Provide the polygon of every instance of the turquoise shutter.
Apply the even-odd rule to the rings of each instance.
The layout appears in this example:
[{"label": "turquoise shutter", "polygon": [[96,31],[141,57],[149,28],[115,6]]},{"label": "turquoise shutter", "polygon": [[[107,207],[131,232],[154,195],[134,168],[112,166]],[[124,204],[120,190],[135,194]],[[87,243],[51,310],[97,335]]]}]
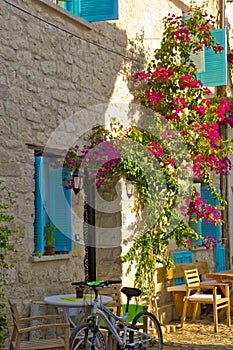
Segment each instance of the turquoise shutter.
[{"label": "turquoise shutter", "polygon": [[205,72],[205,50],[203,50],[201,51],[196,54],[191,53],[190,56],[191,59],[194,63],[197,69],[197,72],[200,73]]},{"label": "turquoise shutter", "polygon": [[226,28],[221,28],[223,29],[212,30],[212,34],[215,39],[216,43],[222,46],[225,50],[218,54],[217,54],[211,49],[207,50],[205,47],[205,72],[197,74],[197,79],[202,81],[203,85],[208,87],[215,86],[225,86],[227,83],[227,58],[226,35]]},{"label": "turquoise shutter", "polygon": [[[197,221],[199,222],[195,222],[191,221],[192,218],[196,218],[198,216],[195,214],[191,214],[190,216],[190,220],[189,225],[192,229],[200,235],[202,235],[202,220]],[[201,246],[202,242],[202,239],[200,239],[196,240],[192,239],[192,243],[193,245],[197,245]]]},{"label": "turquoise shutter", "polygon": [[51,224],[57,227],[55,239],[55,252],[67,252],[72,250],[72,213],[71,209],[72,203],[72,195],[71,190],[65,190],[62,181],[64,177],[63,170],[60,168],[53,169],[55,168],[48,167],[48,177],[47,200],[47,215]]},{"label": "turquoise shutter", "polygon": [[[212,226],[213,225],[206,223],[203,219],[202,224],[202,236],[206,237],[208,235],[212,236],[210,237],[215,237],[216,240],[219,241],[221,236],[220,225]],[[206,199],[210,205],[215,205],[213,206],[219,205],[219,201],[216,199],[214,199],[210,191],[209,191],[207,186],[203,186],[202,188],[201,186],[201,196],[202,200],[205,200]],[[216,187],[216,188],[218,192],[218,187]]]},{"label": "turquoise shutter", "polygon": [[[199,73],[205,71],[205,53],[204,48],[201,52],[200,50],[197,54],[190,53],[190,58],[194,63]],[[182,13],[183,20],[184,22],[188,20],[192,15],[192,12],[188,11],[190,12],[186,12]]]},{"label": "turquoise shutter", "polygon": [[45,253],[44,252],[44,166],[43,157],[35,157],[35,197],[34,201],[35,205],[35,211],[34,232],[34,236],[35,254]]},{"label": "turquoise shutter", "polygon": [[[175,263],[175,264],[184,263],[191,263],[192,261],[192,251],[186,250],[188,251],[182,251],[174,252],[173,255],[173,259]],[[174,285],[180,285],[185,283],[184,278],[182,277],[178,278],[175,278],[174,281]]]},{"label": "turquoise shutter", "polygon": [[214,249],[215,267],[215,271],[218,272],[225,271],[226,269],[226,258],[225,247],[221,245],[219,245]]},{"label": "turquoise shutter", "polygon": [[100,21],[117,19],[118,17],[118,0],[72,0],[68,1],[64,1],[63,3],[63,7],[67,10],[80,17],[90,22],[93,21]]}]

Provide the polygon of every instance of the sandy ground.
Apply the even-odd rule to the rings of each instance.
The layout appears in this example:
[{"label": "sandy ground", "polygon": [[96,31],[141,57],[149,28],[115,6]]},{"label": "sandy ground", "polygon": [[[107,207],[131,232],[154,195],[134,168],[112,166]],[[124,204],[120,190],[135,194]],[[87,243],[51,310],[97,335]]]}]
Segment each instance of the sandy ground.
[{"label": "sandy ground", "polygon": [[171,332],[165,332],[164,337],[164,350],[186,350],[184,349],[193,350],[233,350],[233,313],[231,319],[232,326],[230,327],[227,326],[225,316],[219,323],[219,331],[215,334],[214,329],[213,319],[211,314],[206,315],[202,315],[200,320],[193,322],[187,319],[187,321],[182,329],[179,327],[178,323],[171,323]]}]

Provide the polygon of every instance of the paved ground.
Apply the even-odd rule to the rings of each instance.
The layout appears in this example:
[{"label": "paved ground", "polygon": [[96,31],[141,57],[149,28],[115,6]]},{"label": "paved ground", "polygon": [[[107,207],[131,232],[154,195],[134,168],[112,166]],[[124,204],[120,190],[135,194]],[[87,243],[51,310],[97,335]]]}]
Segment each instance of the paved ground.
[{"label": "paved ground", "polygon": [[[212,315],[203,315],[202,318],[194,323],[189,321],[184,325],[183,329],[177,327],[175,330],[164,334],[164,350],[229,350],[233,350],[233,314],[232,317],[232,327],[227,327],[225,319],[221,320],[218,333],[214,332],[213,322]],[[173,322],[171,329],[179,323]]]}]

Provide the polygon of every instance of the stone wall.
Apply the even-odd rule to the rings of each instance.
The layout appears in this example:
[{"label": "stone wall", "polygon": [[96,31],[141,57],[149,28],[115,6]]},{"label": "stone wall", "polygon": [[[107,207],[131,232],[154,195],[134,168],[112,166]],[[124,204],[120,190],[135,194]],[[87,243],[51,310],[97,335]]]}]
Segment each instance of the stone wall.
[{"label": "stone wall", "polygon": [[[133,99],[130,83],[135,72],[143,69],[147,58],[151,56],[155,48],[159,46],[163,28],[161,19],[170,12],[178,14],[187,8],[188,1],[140,0],[119,0],[119,20],[103,22],[88,23],[68,13],[48,0],[3,0],[0,8],[1,22],[0,101],[1,121],[1,161],[0,174],[14,194],[16,201],[13,211],[15,227],[18,231],[11,237],[17,251],[11,254],[10,259],[15,266],[8,276],[7,294],[19,305],[20,313],[28,314],[31,299],[41,299],[45,295],[72,292],[71,281],[84,278],[84,248],[82,238],[82,207],[83,201],[81,193],[74,198],[75,215],[79,216],[74,221],[74,248],[71,254],[62,257],[50,258],[33,258],[34,243],[34,149],[27,144],[43,147],[50,145],[62,147],[68,147],[77,141],[83,140],[93,126],[97,124],[104,125],[106,121],[105,112],[110,102],[123,103],[132,103]],[[121,244],[120,240],[113,248],[99,248],[97,256],[97,277],[116,278],[121,277],[122,269],[120,262]],[[103,213],[96,217],[98,226],[111,230],[116,226],[120,232],[122,214],[115,215],[113,220]],[[64,129],[71,139],[62,139]],[[54,130],[60,138],[53,140]],[[94,107],[102,105],[96,114]],[[208,5],[213,6],[214,1],[210,1]],[[119,206],[121,198],[115,205]]]},{"label": "stone wall", "polygon": [[[104,124],[104,114],[92,115],[92,123],[78,114],[100,104],[107,104],[111,101],[130,102],[133,98],[128,88],[128,78],[144,66],[147,47],[152,46],[160,39],[162,22],[162,17],[171,10],[177,8],[170,1],[166,3],[150,1],[142,2],[138,0],[119,1],[119,20],[104,22],[88,23],[71,15],[48,0],[12,0],[11,2],[3,1],[0,11],[1,17],[1,62],[0,66],[1,76],[0,80],[1,106],[1,165],[0,174],[14,194],[16,201],[13,211],[14,225],[18,230],[12,238],[17,251],[9,257],[15,267],[10,273],[7,294],[19,304],[20,312],[27,313],[29,304],[32,299],[41,299],[45,295],[72,291],[70,284],[72,280],[82,279],[84,275],[83,267],[84,249],[82,241],[76,242],[71,255],[49,260],[45,257],[35,259],[32,255],[34,250],[34,150],[28,144],[43,147],[49,144],[57,145],[51,140],[53,131],[61,132],[59,128],[66,121],[63,126],[72,137],[78,128],[78,135],[86,134],[95,123]],[[107,257],[110,266],[98,274],[113,276],[111,262],[119,266],[115,269],[117,276],[121,271],[119,258],[115,260],[110,251]],[[74,234],[82,233],[82,217],[74,231]],[[121,253],[118,247],[117,257]],[[148,37],[152,39],[148,45]]]}]

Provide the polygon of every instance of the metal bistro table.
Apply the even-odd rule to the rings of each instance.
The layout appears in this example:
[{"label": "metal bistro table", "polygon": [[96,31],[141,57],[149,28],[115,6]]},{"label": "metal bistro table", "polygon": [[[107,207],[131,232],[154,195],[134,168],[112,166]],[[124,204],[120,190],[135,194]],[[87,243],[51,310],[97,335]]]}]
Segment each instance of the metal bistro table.
[{"label": "metal bistro table", "polygon": [[[91,308],[93,304],[94,296],[93,294],[84,294],[83,298],[77,298],[75,294],[63,294],[59,295],[45,296],[44,301],[45,303],[59,307],[63,308],[63,316],[65,321],[70,323],[71,327],[75,327],[78,323],[85,319],[86,316],[91,313]],[[104,295],[100,295],[100,299],[103,304],[107,304],[112,301],[112,297]],[[72,315],[76,319],[74,320],[72,319]]]}]

